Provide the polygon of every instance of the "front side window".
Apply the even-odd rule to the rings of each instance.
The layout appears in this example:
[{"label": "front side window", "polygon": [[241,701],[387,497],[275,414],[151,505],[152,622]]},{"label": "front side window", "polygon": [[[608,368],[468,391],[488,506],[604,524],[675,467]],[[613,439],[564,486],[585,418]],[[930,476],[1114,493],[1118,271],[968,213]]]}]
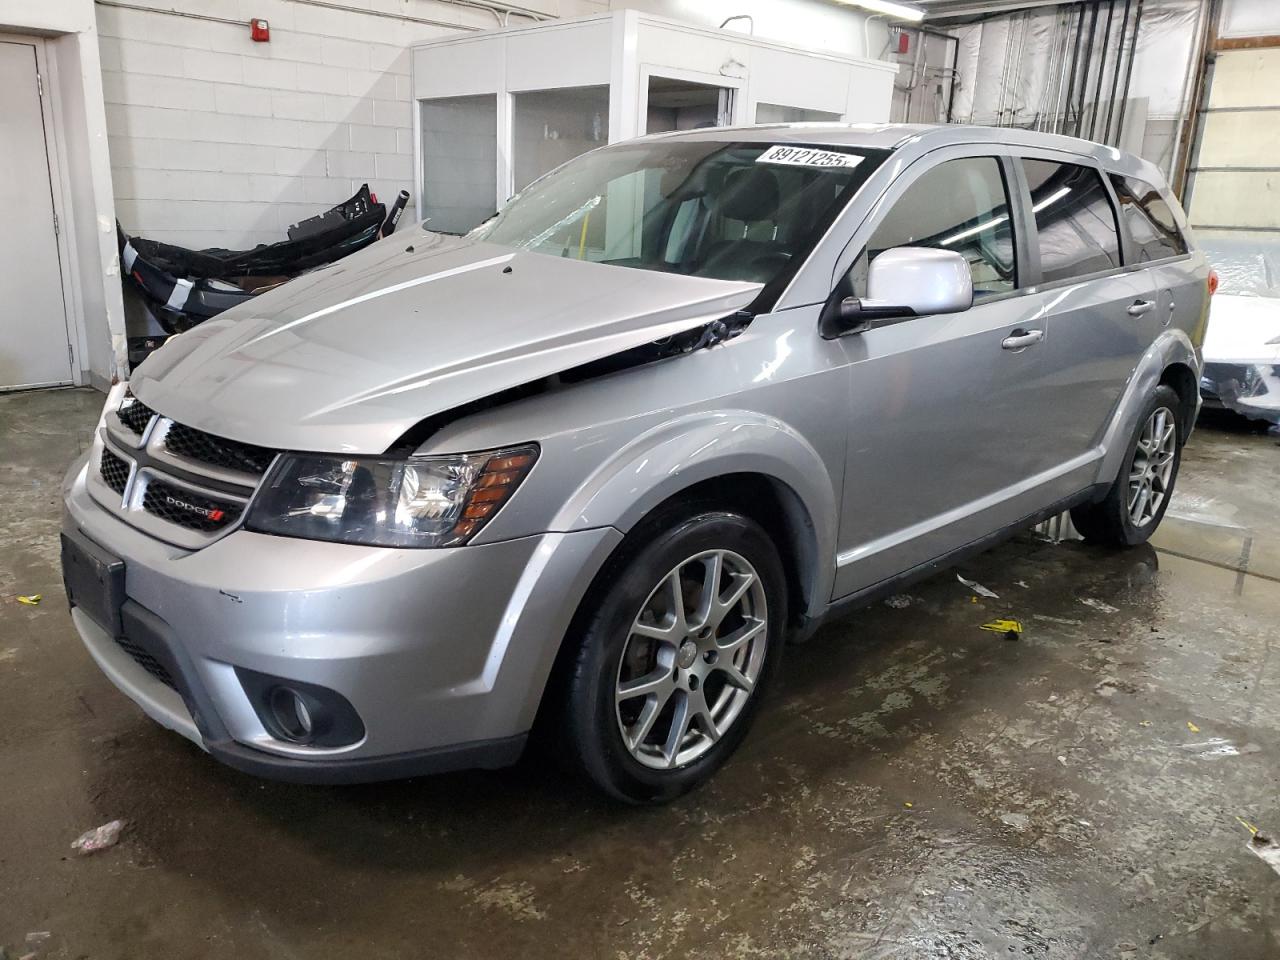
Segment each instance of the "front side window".
[{"label": "front side window", "polygon": [[1022,163],[1028,182],[1037,230],[1043,284],[1101,272],[1121,266],[1118,230],[1114,211],[1100,175],[1094,169],[1073,164],[1023,158]]},{"label": "front side window", "polygon": [[976,298],[1009,292],[1017,286],[1016,258],[1008,195],[998,160],[992,156],[949,160],[930,170],[910,185],[875,229],[873,235],[851,269],[849,279],[854,296],[867,296],[866,279],[870,262],[887,249],[905,246],[928,247],[956,251],[969,262]]},{"label": "front side window", "polygon": [[1187,253],[1188,247],[1170,208],[1155,187],[1139,179],[1111,173],[1111,181],[1120,203],[1120,207],[1136,251],[1137,262],[1150,262]]},{"label": "front side window", "polygon": [[798,267],[842,208],[888,153],[882,150],[718,141],[676,141],[620,145],[597,150],[574,159],[518,194],[496,217],[476,228],[471,235],[490,242],[544,254],[634,268],[779,286]]}]

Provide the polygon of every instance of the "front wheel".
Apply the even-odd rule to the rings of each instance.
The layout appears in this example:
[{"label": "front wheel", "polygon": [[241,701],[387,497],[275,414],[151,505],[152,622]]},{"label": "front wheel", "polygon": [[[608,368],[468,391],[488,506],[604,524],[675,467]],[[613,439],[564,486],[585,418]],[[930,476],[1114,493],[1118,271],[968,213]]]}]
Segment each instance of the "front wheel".
[{"label": "front wheel", "polygon": [[599,604],[583,630],[569,680],[563,730],[577,765],[597,786],[618,799],[636,803],[664,802],[706,781],[741,742],[781,652],[787,594],[778,553],[769,537],[753,520],[732,512],[700,511],[674,515],[640,533],[615,562],[588,602]]},{"label": "front wheel", "polygon": [[1159,386],[1147,405],[1116,480],[1102,501],[1071,510],[1072,523],[1087,541],[1113,546],[1133,546],[1146,542],[1158,526],[1168,506],[1180,464],[1182,444],[1178,423],[1180,403],[1177,393],[1167,386]]}]

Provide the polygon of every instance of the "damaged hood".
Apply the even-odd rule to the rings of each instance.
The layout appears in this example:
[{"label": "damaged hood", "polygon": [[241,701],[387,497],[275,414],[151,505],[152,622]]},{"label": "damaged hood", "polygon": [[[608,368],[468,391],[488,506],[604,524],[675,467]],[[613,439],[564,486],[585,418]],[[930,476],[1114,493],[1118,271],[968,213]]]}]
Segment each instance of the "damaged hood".
[{"label": "damaged hood", "polygon": [[217,435],[272,448],[332,452],[381,453],[424,417],[723,318],[750,303],[762,285],[661,273],[550,256],[418,230],[399,233],[320,272],[294,280],[171,340],[138,368],[131,382],[135,397],[167,417]]}]

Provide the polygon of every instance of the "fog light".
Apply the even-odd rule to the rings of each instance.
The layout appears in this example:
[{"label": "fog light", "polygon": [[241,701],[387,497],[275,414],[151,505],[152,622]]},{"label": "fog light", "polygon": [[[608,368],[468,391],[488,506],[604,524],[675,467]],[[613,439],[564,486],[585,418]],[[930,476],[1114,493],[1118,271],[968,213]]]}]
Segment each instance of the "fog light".
[{"label": "fog light", "polygon": [[362,740],[365,735],[364,724],[350,702],[337,691],[309,682],[261,673],[237,666],[235,671],[248,698],[267,733],[277,739],[306,746],[328,748],[349,746]]},{"label": "fog light", "polygon": [[270,708],[280,730],[289,739],[298,742],[306,742],[311,739],[314,731],[314,723],[311,710],[304,695],[287,687],[274,687],[270,697]]}]

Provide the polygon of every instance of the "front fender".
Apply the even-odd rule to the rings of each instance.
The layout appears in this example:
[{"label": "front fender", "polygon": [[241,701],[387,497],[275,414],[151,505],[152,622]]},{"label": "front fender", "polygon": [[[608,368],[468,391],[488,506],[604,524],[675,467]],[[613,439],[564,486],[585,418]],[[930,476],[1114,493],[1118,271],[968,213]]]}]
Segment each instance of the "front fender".
[{"label": "front fender", "polygon": [[1172,327],[1163,331],[1141,357],[1116,408],[1111,420],[1103,434],[1102,445],[1104,451],[1096,482],[1109,486],[1116,478],[1128,449],[1128,443],[1136,428],[1146,402],[1159,385],[1166,369],[1174,363],[1181,363],[1191,367],[1198,385],[1201,367],[1200,359],[1190,338],[1182,329]]},{"label": "front fender", "polygon": [[639,436],[603,463],[567,498],[551,529],[566,531],[611,526],[625,533],[663,502],[701,482],[736,473],[758,474],[777,482],[793,495],[806,516],[802,535],[810,540],[806,551],[812,559],[811,581],[805,584],[811,614],[830,596],[837,525],[837,497],[835,484],[824,460],[805,438],[781,420],[743,409],[695,414],[669,422]]}]

